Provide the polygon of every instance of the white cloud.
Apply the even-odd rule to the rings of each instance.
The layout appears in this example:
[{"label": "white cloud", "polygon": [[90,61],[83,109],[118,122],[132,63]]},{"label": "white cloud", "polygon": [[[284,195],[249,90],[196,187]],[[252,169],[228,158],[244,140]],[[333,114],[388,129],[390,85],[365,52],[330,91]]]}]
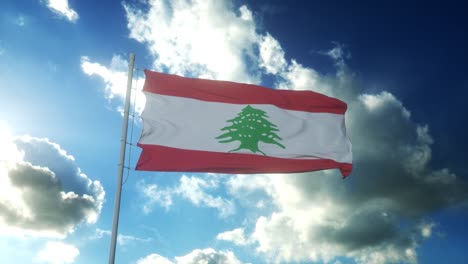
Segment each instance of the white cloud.
[{"label": "white cloud", "polygon": [[18,137],[10,137],[3,127],[0,132],[2,147],[0,154],[0,232],[5,233],[61,237],[74,230],[77,225],[84,221],[88,223],[95,223],[101,211],[105,194],[103,187],[99,181],[93,181],[80,170],[72,156],[66,153],[59,145],[48,140],[28,136]]},{"label": "white cloud", "polygon": [[[84,73],[89,76],[98,76],[104,81],[105,85],[104,93],[107,100],[117,99],[124,103],[127,88],[128,70],[128,62],[119,55],[114,55],[108,67],[96,62],[91,62],[89,58],[85,56],[81,56],[81,68]],[[145,97],[141,91],[143,87],[144,82],[142,77],[138,76],[137,77],[134,72],[132,87],[137,89],[138,91],[132,90],[131,103],[135,102],[135,111],[140,114],[141,114],[145,101]],[[118,110],[122,112],[123,108]]]},{"label": "white cloud", "polygon": [[139,260],[135,263],[138,264],[174,264],[174,263],[166,258],[161,256],[157,254],[151,254]]},{"label": "white cloud", "polygon": [[112,99],[115,97],[124,98],[126,93],[127,73],[128,69],[126,66],[125,61],[122,57],[118,55],[114,55],[110,64],[109,68],[98,63],[94,62],[90,62],[89,58],[85,56],[81,56],[81,66],[84,73],[90,76],[96,75],[102,78],[106,85],[105,90],[105,94],[108,99]]},{"label": "white cloud", "polygon": [[139,260],[138,260],[136,264],[198,264],[205,263],[228,264],[241,264],[242,262],[236,257],[232,251],[217,251],[211,248],[204,249],[196,249],[187,255],[176,257],[174,262],[164,257],[157,254],[151,254]]},{"label": "white cloud", "polygon": [[278,41],[269,34],[261,37],[259,44],[260,55],[259,58],[259,66],[264,68],[268,74],[276,74],[283,71],[287,65],[287,63],[284,57],[284,52],[281,47]]},{"label": "white cloud", "polygon": [[180,180],[180,184],[176,190],[177,194],[187,199],[195,205],[200,206],[211,208],[216,208],[219,212],[221,217],[226,217],[233,214],[235,210],[232,201],[223,198],[219,196],[215,197],[207,193],[208,190],[217,188],[219,185],[218,181],[212,179],[210,180],[194,177],[188,177],[183,175]]},{"label": "white cloud", "polygon": [[44,263],[57,264],[73,263],[80,252],[78,248],[72,245],[61,242],[54,242],[48,241],[42,250],[39,251],[36,257],[36,261]]},{"label": "white cloud", "polygon": [[[150,238],[143,238],[135,236],[119,234],[117,237],[117,242],[119,246],[126,246],[130,244],[134,244],[136,242],[149,242],[153,240]],[[111,231],[107,230],[104,230],[97,228],[94,235],[89,238],[93,240],[96,239],[100,239],[104,237],[105,236],[111,236]]]},{"label": "white cloud", "polygon": [[153,66],[155,70],[161,71],[166,70],[171,73],[182,75],[188,75],[206,78],[257,83],[259,82],[258,73],[255,69],[249,69],[249,63],[255,61],[254,49],[258,38],[251,11],[247,7],[243,6],[237,9],[233,9],[232,2],[225,0],[193,1],[182,0],[168,1],[148,1],[149,7],[142,10],[124,3],[127,15],[130,37],[146,45],[151,55],[155,58]]},{"label": "white cloud", "polygon": [[235,213],[235,207],[233,202],[219,196],[213,196],[208,191],[215,190],[219,187],[219,182],[218,178],[212,175],[204,178],[182,175],[177,186],[163,189],[159,188],[156,184],[150,184],[143,182],[138,182],[137,187],[142,194],[146,201],[143,207],[144,213],[150,213],[153,209],[154,205],[160,205],[168,210],[173,203],[173,196],[184,198],[196,206],[203,207],[214,208],[218,210],[220,217],[227,217]]},{"label": "white cloud", "polygon": [[137,186],[137,187],[143,195],[147,200],[143,206],[143,212],[148,215],[153,209],[154,205],[159,205],[168,210],[172,204],[172,196],[174,195],[174,191],[171,189],[161,189],[155,184],[146,184],[140,181]]},{"label": "white cloud", "polygon": [[218,234],[216,238],[219,240],[230,241],[237,245],[245,245],[249,244],[249,241],[245,238],[244,229],[242,228],[238,228],[236,229]]},{"label": "white cloud", "polygon": [[69,5],[68,0],[42,0],[42,1],[49,9],[50,10],[61,17],[65,17],[68,21],[72,22],[76,22],[76,21],[79,17],[78,13],[76,11],[69,7]]}]

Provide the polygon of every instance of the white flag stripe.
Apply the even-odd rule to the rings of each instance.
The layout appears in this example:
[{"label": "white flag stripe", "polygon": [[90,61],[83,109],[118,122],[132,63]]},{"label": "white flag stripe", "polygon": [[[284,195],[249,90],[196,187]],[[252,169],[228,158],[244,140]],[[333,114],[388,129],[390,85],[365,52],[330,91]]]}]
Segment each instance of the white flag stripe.
[{"label": "white flag stripe", "polygon": [[[180,97],[161,95],[146,92],[146,106],[142,114],[143,124],[143,131],[139,143],[184,149],[217,152],[228,152],[235,149],[240,145],[239,141],[227,143],[219,143],[217,137],[224,133],[221,129],[232,124],[226,120],[235,118],[246,105],[209,102]],[[346,135],[344,123],[344,115],[325,113],[314,113],[281,109],[275,106],[263,104],[251,104],[252,107],[265,111],[268,116],[267,120],[278,126],[277,135],[283,139],[277,141],[286,147],[284,149],[274,144],[266,144],[259,141],[259,149],[269,156],[281,158],[312,159],[331,159],[339,162],[348,163],[352,162],[351,145]],[[253,153],[244,149],[235,153]]]}]

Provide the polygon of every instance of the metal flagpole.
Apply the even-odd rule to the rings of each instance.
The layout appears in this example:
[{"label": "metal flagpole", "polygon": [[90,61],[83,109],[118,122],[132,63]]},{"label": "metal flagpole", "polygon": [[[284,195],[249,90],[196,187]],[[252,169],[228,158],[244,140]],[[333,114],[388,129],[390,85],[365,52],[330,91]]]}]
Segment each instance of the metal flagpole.
[{"label": "metal flagpole", "polygon": [[122,180],[123,176],[125,155],[127,134],[128,123],[131,92],[131,87],[132,85],[135,56],[133,53],[130,53],[129,58],[129,64],[127,86],[126,96],[125,101],[123,122],[120,153],[120,158],[118,166],[118,172],[116,190],[114,206],[113,222],[109,258],[109,264],[114,264],[115,261],[116,245],[118,233],[118,226],[120,207],[122,184]]}]

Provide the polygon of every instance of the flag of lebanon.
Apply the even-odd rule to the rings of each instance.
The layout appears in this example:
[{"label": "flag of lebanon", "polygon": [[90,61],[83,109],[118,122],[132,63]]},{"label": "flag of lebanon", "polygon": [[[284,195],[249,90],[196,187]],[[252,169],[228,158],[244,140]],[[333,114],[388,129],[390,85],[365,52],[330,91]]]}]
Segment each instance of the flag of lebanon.
[{"label": "flag of lebanon", "polygon": [[347,108],[346,104],[340,100],[310,91],[275,90],[255,85],[230,82],[188,78],[145,70],[146,78],[144,88],[146,103],[142,116],[143,128],[138,145],[142,150],[136,170],[232,173],[284,173],[303,172],[339,168],[344,178],[351,172],[352,166],[351,144],[346,134],[344,114]]}]

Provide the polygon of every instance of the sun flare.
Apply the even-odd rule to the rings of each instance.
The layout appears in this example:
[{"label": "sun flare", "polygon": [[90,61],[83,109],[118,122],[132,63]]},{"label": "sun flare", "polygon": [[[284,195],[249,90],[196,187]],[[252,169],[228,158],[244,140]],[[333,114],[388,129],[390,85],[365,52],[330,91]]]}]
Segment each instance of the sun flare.
[{"label": "sun flare", "polygon": [[27,207],[24,203],[21,195],[21,191],[17,188],[13,186],[10,180],[9,175],[9,171],[15,168],[18,163],[23,161],[24,153],[17,148],[14,142],[14,136],[10,132],[6,124],[0,121],[0,202],[6,203],[15,208],[20,212],[25,215],[30,216],[30,213]]},{"label": "sun flare", "polygon": [[11,165],[14,163],[19,162],[23,160],[24,154],[22,151],[18,150],[14,142],[14,137],[11,133],[10,130],[6,124],[0,121],[0,162],[2,163],[1,167]]}]

